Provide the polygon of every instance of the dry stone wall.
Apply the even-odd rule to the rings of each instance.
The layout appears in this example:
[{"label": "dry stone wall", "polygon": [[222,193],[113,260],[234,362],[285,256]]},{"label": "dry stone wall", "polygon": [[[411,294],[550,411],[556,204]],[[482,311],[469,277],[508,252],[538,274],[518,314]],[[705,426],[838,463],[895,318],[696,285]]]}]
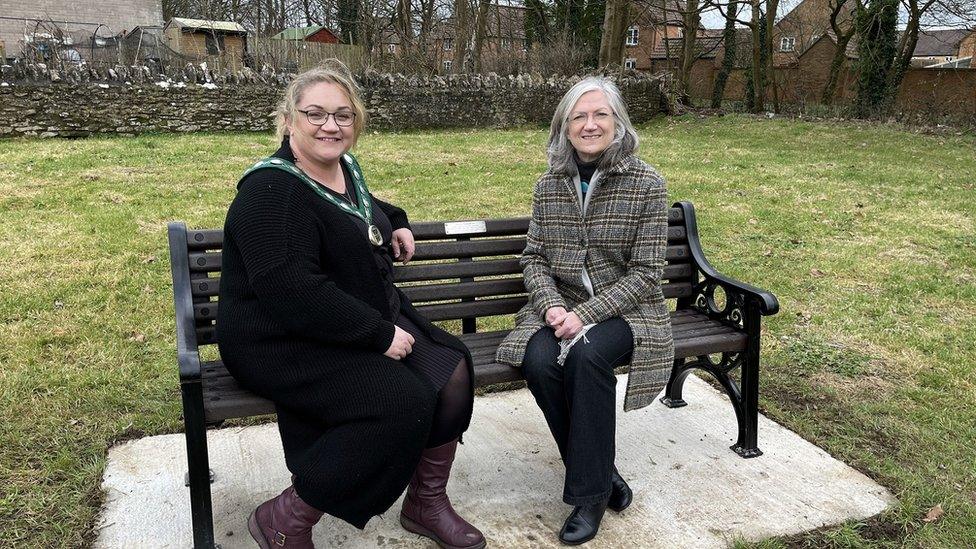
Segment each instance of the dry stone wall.
[{"label": "dry stone wall", "polygon": [[[43,68],[6,66],[0,69],[0,137],[36,136],[45,137],[82,137],[94,135],[132,135],[151,132],[266,131],[273,127],[272,112],[289,77],[268,71],[259,74],[253,71],[219,75],[191,66],[175,74],[154,74],[144,68],[117,67],[109,71],[75,70],[64,73]],[[370,130],[402,130],[440,128],[506,127],[547,124],[560,97],[578,78],[502,77],[493,74],[423,78],[365,72],[357,76],[369,116]],[[643,122],[662,112],[660,81],[654,77],[630,76],[617,79],[634,122]]]}]

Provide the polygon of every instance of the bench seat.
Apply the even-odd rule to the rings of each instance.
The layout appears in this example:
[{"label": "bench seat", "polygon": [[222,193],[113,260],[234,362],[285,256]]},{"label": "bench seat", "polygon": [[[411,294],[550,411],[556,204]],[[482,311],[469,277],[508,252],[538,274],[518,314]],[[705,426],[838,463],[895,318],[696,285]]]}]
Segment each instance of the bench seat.
[{"label": "bench seat", "polygon": [[[204,398],[206,402],[205,415],[207,423],[216,423],[228,419],[275,413],[273,403],[241,388],[220,360],[202,362],[202,381]],[[676,358],[685,358],[704,353],[736,352],[745,350],[747,339],[745,334],[702,313],[688,310],[671,312]],[[495,351],[509,330],[496,331],[465,334],[459,336],[471,351],[475,373],[475,386],[480,387],[523,380],[521,369],[494,362]]]}]

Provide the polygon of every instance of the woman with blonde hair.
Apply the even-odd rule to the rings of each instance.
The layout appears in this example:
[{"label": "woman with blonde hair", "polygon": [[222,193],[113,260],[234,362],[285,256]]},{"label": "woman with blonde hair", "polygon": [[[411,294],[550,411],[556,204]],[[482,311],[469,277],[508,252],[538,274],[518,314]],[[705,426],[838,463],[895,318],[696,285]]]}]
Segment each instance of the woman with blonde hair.
[{"label": "woman with blonde hair", "polygon": [[573,507],[558,537],[571,546],[595,538],[606,508],[621,512],[632,503],[633,493],[615,466],[615,367],[631,364],[624,407],[627,411],[648,405],[665,385],[674,356],[669,314],[660,285],[667,244],[667,201],[664,178],[634,154],[639,141],[618,88],[606,78],[588,77],[570,88],[559,103],[552,119],[548,144],[549,169],[536,184],[526,247],[521,260],[530,301],[516,316],[516,327],[498,348],[497,362],[523,367],[528,386],[546,419],[566,468],[562,500]]},{"label": "woman with blonde hair", "polygon": [[393,258],[408,262],[415,250],[406,212],[371,195],[357,160],[349,153],[363,130],[366,114],[355,83],[345,66],[337,62],[297,75],[286,89],[276,117],[281,148],[249,169],[241,180],[225,221],[218,329],[219,350],[228,368],[242,386],[274,402],[287,466],[293,475],[291,487],[257,507],[248,520],[249,531],[260,546],[312,547],[311,529],[325,512],[362,529],[370,518],[386,511],[408,485],[399,521],[409,531],[429,537],[445,548],[484,548],[484,535],[454,512],[445,491],[459,438],[469,425],[473,403],[473,374],[470,353],[459,340],[421,317],[393,283]]}]

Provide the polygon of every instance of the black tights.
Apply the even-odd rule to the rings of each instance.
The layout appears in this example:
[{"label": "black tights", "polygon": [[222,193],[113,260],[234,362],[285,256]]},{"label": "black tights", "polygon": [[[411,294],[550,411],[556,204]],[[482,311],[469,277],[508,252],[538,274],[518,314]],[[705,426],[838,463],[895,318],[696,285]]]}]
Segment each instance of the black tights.
[{"label": "black tights", "polygon": [[472,387],[472,381],[466,361],[463,357],[457,365],[452,375],[439,392],[432,426],[426,448],[435,448],[458,438],[471,415],[473,406]]}]

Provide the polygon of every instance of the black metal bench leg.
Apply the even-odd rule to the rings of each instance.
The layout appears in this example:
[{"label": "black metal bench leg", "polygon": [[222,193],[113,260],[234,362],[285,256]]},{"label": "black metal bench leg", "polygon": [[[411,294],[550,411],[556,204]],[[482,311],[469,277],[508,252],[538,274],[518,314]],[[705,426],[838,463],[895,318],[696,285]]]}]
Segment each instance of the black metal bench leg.
[{"label": "black metal bench leg", "polygon": [[748,352],[742,367],[742,385],[741,402],[737,410],[737,418],[739,425],[739,434],[737,442],[730,448],[743,458],[750,458],[762,455],[762,451],[758,448],[757,441],[758,419],[758,394],[759,390],[758,375],[758,356],[752,358]]},{"label": "black metal bench leg", "polygon": [[683,384],[694,368],[694,367],[687,365],[685,359],[675,359],[673,365],[669,380],[665,389],[664,394],[660,399],[662,403],[671,408],[679,408],[687,405],[687,402],[683,400],[682,395]]},{"label": "black metal bench leg", "polygon": [[193,533],[193,545],[195,549],[210,549],[215,547],[210,484],[210,473],[206,434],[206,427],[203,408],[202,386],[199,382],[193,383],[184,382],[181,386],[183,402],[190,496]]},{"label": "black metal bench leg", "polygon": [[760,343],[760,318],[759,303],[755,300],[751,300],[746,304],[747,310],[745,317],[744,327],[749,337],[741,372],[742,393],[741,398],[741,414],[737,408],[737,418],[739,422],[739,437],[737,442],[730,448],[743,458],[751,458],[763,455],[757,444],[758,418],[759,379]]}]

